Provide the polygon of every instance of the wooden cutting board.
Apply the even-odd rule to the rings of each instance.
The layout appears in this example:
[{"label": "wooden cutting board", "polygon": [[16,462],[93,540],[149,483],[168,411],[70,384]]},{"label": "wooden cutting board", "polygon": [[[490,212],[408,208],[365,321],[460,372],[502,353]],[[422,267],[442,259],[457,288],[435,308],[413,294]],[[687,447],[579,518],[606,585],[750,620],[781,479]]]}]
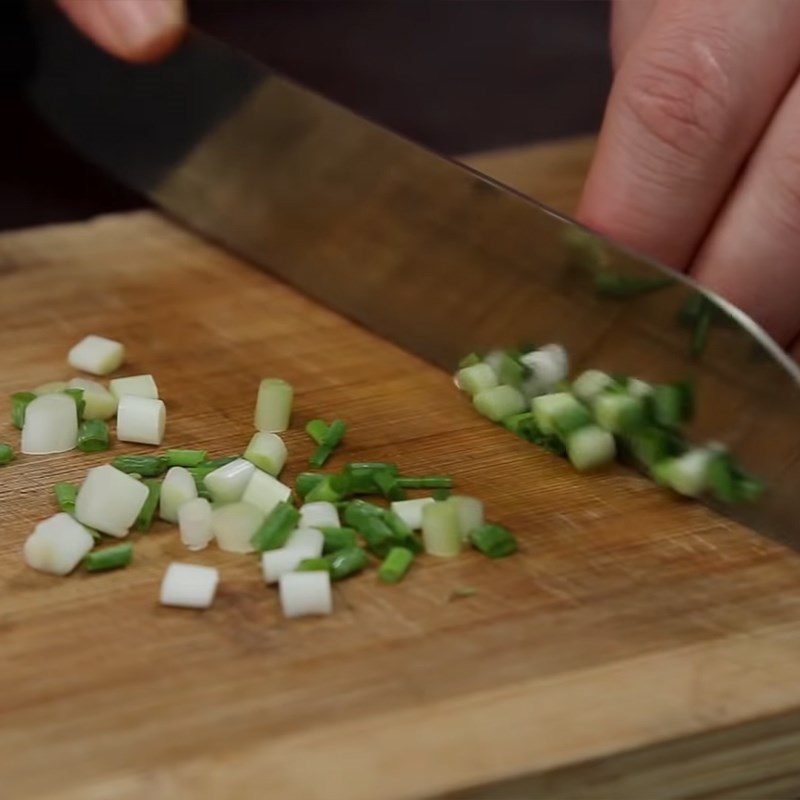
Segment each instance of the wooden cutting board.
[{"label": "wooden cutting board", "polygon": [[[282,620],[275,591],[262,585],[256,557],[183,550],[173,529],[163,524],[134,539],[135,562],[124,572],[54,578],[23,566],[19,548],[37,520],[53,513],[52,483],[77,479],[110,456],[74,454],[20,459],[0,472],[0,795],[6,798],[277,798],[374,800],[428,796],[581,798],[792,797],[800,790],[800,557],[691,503],[679,502],[622,469],[580,478],[564,463],[477,417],[445,375],[185,231],[156,213],[143,212],[2,235],[0,244],[0,391],[4,394],[72,374],[64,362],[67,348],[92,331],[127,343],[126,373],[154,372],[168,407],[167,446],[203,447],[218,455],[240,452],[252,432],[252,411],[258,379],[275,375],[291,380],[297,391],[288,480],[303,468],[310,449],[301,427],[311,417],[344,417],[351,425],[337,465],[349,459],[393,459],[408,473],[452,472],[459,491],[486,498],[489,516],[519,534],[520,554],[494,563],[472,552],[456,560],[422,558],[400,586],[379,585],[374,570],[336,585],[333,617]],[[544,198],[565,207],[573,202],[591,147],[580,142],[480,161],[488,169],[522,178]],[[223,578],[214,607],[203,613],[158,606],[159,578],[171,560],[218,566]],[[0,439],[19,442],[3,414]],[[452,599],[454,590],[474,586],[475,596]],[[136,450],[115,444],[113,454]]]}]

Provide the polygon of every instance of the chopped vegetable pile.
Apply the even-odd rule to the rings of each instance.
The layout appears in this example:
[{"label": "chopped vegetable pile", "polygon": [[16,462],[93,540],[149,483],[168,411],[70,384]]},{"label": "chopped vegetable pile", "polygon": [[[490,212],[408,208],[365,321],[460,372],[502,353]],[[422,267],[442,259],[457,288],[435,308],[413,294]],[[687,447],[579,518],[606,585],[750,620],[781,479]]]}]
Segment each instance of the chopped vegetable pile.
[{"label": "chopped vegetable pile", "polygon": [[[161,453],[118,455],[107,464],[90,468],[81,486],[59,482],[52,489],[60,512],[38,524],[24,545],[24,558],[33,569],[65,576],[81,564],[90,573],[126,568],[134,559],[134,547],[129,541],[107,545],[108,538],[125,539],[132,530],[147,532],[156,518],[177,525],[181,541],[189,551],[200,551],[215,542],[220,549],[241,554],[258,554],[265,583],[278,584],[281,607],[286,617],[332,613],[331,583],[360,573],[375,563],[379,580],[390,585],[402,581],[421,552],[440,557],[457,557],[467,545],[493,559],[515,553],[518,543],[506,528],[485,522],[483,503],[475,498],[450,494],[454,481],[447,475],[406,475],[392,462],[347,462],[337,471],[300,473],[293,489],[279,480],[289,453],[279,433],[289,428],[294,390],[285,380],[269,378],[260,382],[253,421],[257,429],[242,454],[212,458],[205,450],[169,449]],[[12,421],[21,431],[23,454],[63,452],[75,448],[91,454],[110,449],[111,437],[107,421],[115,415],[117,440],[160,445],[167,411],[151,374],[111,379],[109,388],[85,378],[50,383],[12,396]],[[173,562],[162,579],[160,598],[161,604],[204,609],[212,604],[219,580],[218,569]],[[69,363],[94,374],[106,375],[120,366],[125,356],[122,344],[92,335],[70,350]],[[344,421],[313,419],[305,427],[314,447],[307,462],[317,471],[334,456],[348,429]],[[15,458],[10,445],[0,445],[0,465]],[[432,496],[408,497],[409,491],[432,491]]]},{"label": "chopped vegetable pile", "polygon": [[471,396],[475,410],[526,440],[566,458],[581,472],[601,468],[619,457],[633,463],[657,482],[681,495],[691,497],[708,495],[724,503],[751,502],[763,495],[763,482],[745,472],[725,448],[716,444],[693,446],[681,432],[694,414],[694,393],[690,383],[652,384],[635,377],[612,375],[590,368],[569,382],[567,352],[556,344],[539,348],[527,347],[492,351],[484,356],[472,353],[463,360],[456,375],[456,386]]}]

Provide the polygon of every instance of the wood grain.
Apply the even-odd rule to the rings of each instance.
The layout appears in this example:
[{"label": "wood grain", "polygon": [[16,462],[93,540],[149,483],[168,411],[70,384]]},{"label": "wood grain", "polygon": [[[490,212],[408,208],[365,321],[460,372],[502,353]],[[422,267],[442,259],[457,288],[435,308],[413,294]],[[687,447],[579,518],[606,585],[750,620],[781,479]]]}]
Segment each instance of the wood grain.
[{"label": "wood grain", "polygon": [[[68,346],[90,331],[120,339],[129,346],[128,374],[152,370],[169,408],[167,445],[207,448],[217,455],[240,451],[252,432],[252,408],[259,377],[278,374],[298,389],[287,479],[302,469],[310,450],[301,426],[312,416],[342,416],[351,424],[339,461],[393,458],[407,471],[452,472],[460,491],[485,497],[490,517],[515,529],[522,541],[519,556],[494,563],[471,552],[456,560],[421,559],[402,586],[379,586],[373,571],[335,586],[335,615],[322,619],[281,620],[275,592],[263,586],[255,557],[185,551],[168,525],[134,537],[135,561],[125,572],[52,578],[24,568],[19,548],[35,522],[54,511],[49,489],[56,480],[75,479],[108,456],[71,454],[19,460],[0,473],[0,675],[0,796],[12,798],[279,798],[535,797],[790,797],[800,789],[797,724],[800,705],[800,560],[795,554],[689,503],[678,502],[621,468],[588,478],[478,418],[443,374],[152,213],[145,212],[0,236],[0,391],[7,393],[71,374],[64,361]],[[223,575],[217,601],[207,613],[158,607],[159,579],[170,560],[218,565]],[[478,589],[474,597],[451,601],[452,590],[468,585]],[[3,419],[0,440],[17,441],[17,435]],[[563,157],[575,165],[583,158],[567,145]]]}]

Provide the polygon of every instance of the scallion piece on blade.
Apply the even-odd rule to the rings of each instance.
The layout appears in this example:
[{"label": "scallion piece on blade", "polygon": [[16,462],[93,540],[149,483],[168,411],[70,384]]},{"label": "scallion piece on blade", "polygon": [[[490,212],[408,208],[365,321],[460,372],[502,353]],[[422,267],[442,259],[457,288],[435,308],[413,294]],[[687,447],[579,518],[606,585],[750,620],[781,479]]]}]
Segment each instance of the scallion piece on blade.
[{"label": "scallion piece on blade", "polygon": [[567,453],[570,461],[575,468],[580,471],[586,471],[598,468],[612,462],[616,454],[616,444],[612,434],[595,425],[588,425],[571,433],[566,440]]},{"label": "scallion piece on blade", "polygon": [[497,372],[497,380],[504,385],[520,388],[524,380],[530,376],[530,371],[520,360],[517,354],[512,354],[506,351],[500,360]]},{"label": "scallion piece on blade", "polygon": [[498,384],[498,379],[497,375],[490,365],[483,363],[478,363],[459,369],[456,375],[456,381],[459,388],[471,396],[474,396],[482,391],[496,387]]},{"label": "scallion piece on blade", "polygon": [[317,557],[315,558],[307,558],[302,560],[297,567],[297,571],[321,571],[330,572],[330,561],[324,557]]},{"label": "scallion piece on blade", "polygon": [[491,558],[500,558],[513,554],[517,549],[517,543],[510,531],[501,525],[491,524],[483,524],[469,533],[469,540],[476,549]]},{"label": "scallion piece on blade", "polygon": [[285,431],[289,426],[291,416],[294,393],[292,386],[284,380],[275,378],[267,378],[262,380],[259,386],[254,416],[254,425],[257,430],[275,433]]},{"label": "scallion piece on blade", "polygon": [[340,419],[336,419],[330,424],[323,440],[309,460],[309,464],[315,468],[319,468],[323,466],[331,455],[333,451],[341,442],[346,432],[346,425],[344,421]]},{"label": "scallion piece on blade", "polygon": [[134,455],[116,456],[112,461],[112,466],[121,472],[130,473],[136,473],[144,477],[156,477],[165,473],[168,467],[167,459],[162,456]]},{"label": "scallion piece on blade", "polygon": [[598,396],[609,387],[614,384],[614,379],[606,373],[598,370],[591,369],[585,371],[574,380],[571,387],[573,393],[582,401],[590,404]]},{"label": "scallion piece on blade", "polygon": [[519,390],[511,386],[502,385],[492,388],[483,390],[473,397],[473,405],[480,414],[495,422],[500,422],[504,418],[524,411],[526,405],[525,398]]},{"label": "scallion piece on blade", "polygon": [[129,543],[124,543],[91,552],[84,557],[83,564],[87,571],[93,572],[100,571],[104,571],[124,567],[131,563],[133,555],[133,546]]},{"label": "scallion piece on blade", "polygon": [[109,429],[107,423],[102,420],[95,419],[93,420],[85,420],[81,423],[79,428],[77,445],[78,449],[84,452],[101,452],[109,449],[110,445]]},{"label": "scallion piece on blade", "polygon": [[11,395],[11,421],[15,428],[22,430],[24,423],[26,410],[28,405],[37,398],[36,393],[24,391],[22,392],[17,392]]},{"label": "scallion piece on blade", "polygon": [[305,496],[306,503],[323,501],[335,503],[341,500],[349,494],[349,482],[347,476],[343,475],[325,475],[323,480],[316,484]]},{"label": "scallion piece on blade", "polygon": [[145,479],[141,482],[147,487],[148,493],[147,497],[134,523],[134,529],[142,531],[146,531],[150,529],[155,512],[160,503],[161,482],[153,479]]},{"label": "scallion piece on blade", "polygon": [[178,449],[168,449],[165,456],[168,467],[179,466],[188,468],[198,466],[206,460],[208,453],[204,450]]},{"label": "scallion piece on blade", "polygon": [[379,568],[378,573],[379,578],[384,582],[389,583],[396,583],[402,580],[410,567],[414,559],[414,553],[410,550],[404,547],[393,547],[389,552]]},{"label": "scallion piece on blade", "polygon": [[594,279],[595,288],[598,294],[603,296],[621,299],[630,298],[646,294],[668,287],[674,283],[674,279],[667,277],[652,277],[627,275],[609,270],[601,270],[596,273]]},{"label": "scallion piece on blade", "polygon": [[357,532],[351,528],[342,528],[324,527],[319,529],[322,533],[324,538],[323,553],[328,554],[347,548],[356,546],[357,538]]},{"label": "scallion piece on blade", "polygon": [[281,437],[274,433],[259,431],[253,435],[244,453],[244,458],[254,464],[263,471],[275,477],[279,475],[285,464],[288,454],[287,448]]},{"label": "scallion piece on blade", "polygon": [[598,425],[608,431],[615,434],[628,434],[634,432],[641,427],[645,420],[645,407],[643,401],[628,394],[604,393],[596,398],[593,405],[594,416]]},{"label": "scallion piece on blade", "polygon": [[457,556],[462,550],[462,539],[457,511],[455,506],[449,502],[438,502],[424,507],[423,514],[422,536],[425,551],[433,556],[449,557]]},{"label": "scallion piece on blade", "polygon": [[62,392],[72,398],[75,404],[77,417],[79,423],[83,420],[85,407],[84,390],[80,388],[66,388]]},{"label": "scallion piece on blade", "polygon": [[365,551],[361,548],[357,546],[352,546],[337,551],[327,556],[330,566],[329,568],[331,580],[336,581],[346,578],[363,570],[368,565],[368,557]]},{"label": "scallion piece on blade", "polygon": [[370,494],[378,492],[379,488],[375,481],[375,477],[378,473],[398,476],[397,464],[385,462],[349,462],[344,467],[343,474],[347,476],[350,485],[349,490],[351,494]]},{"label": "scallion piece on blade", "polygon": [[12,447],[6,443],[2,443],[0,446],[0,465],[5,465],[9,463],[14,459],[15,455]]},{"label": "scallion piece on blade", "polygon": [[58,507],[63,512],[74,514],[75,510],[75,502],[78,492],[78,488],[76,485],[66,482],[55,483],[53,489]]},{"label": "scallion piece on blade", "polygon": [[295,529],[300,518],[300,512],[288,502],[279,502],[267,516],[265,520],[251,538],[251,543],[254,549],[259,552],[281,548]]},{"label": "scallion piece on blade", "polygon": [[304,497],[317,485],[326,480],[326,474],[306,472],[298,475],[295,484],[295,491],[300,497]]},{"label": "scallion piece on blade", "polygon": [[400,476],[397,480],[399,486],[406,489],[426,489],[430,490],[439,489],[451,489],[453,485],[453,480],[451,476],[435,475],[429,475],[427,476]]},{"label": "scallion piece on blade", "polygon": [[329,426],[323,419],[313,419],[308,422],[305,427],[305,431],[314,442],[318,445],[322,444],[328,432]]},{"label": "scallion piece on blade", "polygon": [[547,435],[558,434],[564,437],[570,432],[586,425],[590,420],[590,414],[584,405],[574,396],[567,392],[558,392],[535,397],[530,404],[537,426],[541,433]]},{"label": "scallion piece on blade", "polygon": [[678,457],[666,459],[656,464],[652,471],[653,478],[659,483],[673,489],[676,493],[690,497],[698,497],[709,488],[709,467],[714,454],[708,450],[700,448],[695,448]]},{"label": "scallion piece on blade", "polygon": [[644,467],[651,468],[664,459],[679,455],[686,450],[686,446],[682,439],[673,431],[657,427],[649,427],[639,430],[627,437],[626,442],[628,447],[633,455]]}]

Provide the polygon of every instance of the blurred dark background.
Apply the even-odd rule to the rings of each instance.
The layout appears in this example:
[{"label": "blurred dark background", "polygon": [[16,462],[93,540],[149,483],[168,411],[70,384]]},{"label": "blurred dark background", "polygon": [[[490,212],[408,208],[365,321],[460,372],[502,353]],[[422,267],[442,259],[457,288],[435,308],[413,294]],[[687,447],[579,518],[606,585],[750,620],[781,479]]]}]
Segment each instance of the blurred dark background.
[{"label": "blurred dark background", "polygon": [[[309,86],[439,152],[455,155],[592,132],[598,128],[611,77],[607,46],[608,5],[601,0],[193,0],[189,9],[194,24],[246,51]],[[18,93],[5,80],[0,95],[0,229],[86,218],[96,214],[146,205],[73,155],[30,113]]]}]

